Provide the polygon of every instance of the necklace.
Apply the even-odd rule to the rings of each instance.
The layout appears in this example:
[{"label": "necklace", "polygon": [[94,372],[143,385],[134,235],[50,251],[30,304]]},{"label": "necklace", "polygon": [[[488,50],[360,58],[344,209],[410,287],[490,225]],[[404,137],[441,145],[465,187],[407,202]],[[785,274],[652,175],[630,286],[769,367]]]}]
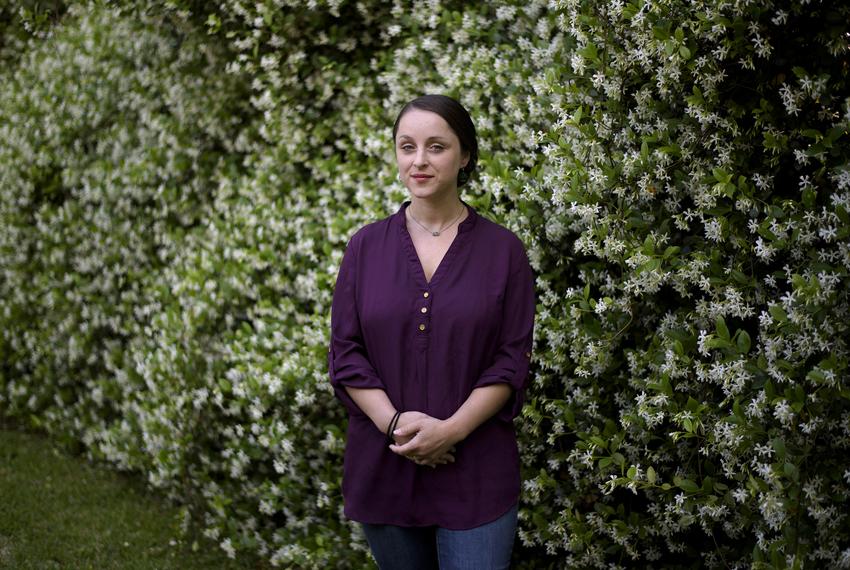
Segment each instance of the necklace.
[{"label": "necklace", "polygon": [[412,220],[421,227],[427,231],[433,236],[438,236],[449,227],[455,223],[463,214],[465,210],[465,207],[457,217],[451,222],[444,227],[437,231],[430,230],[418,221],[409,210],[411,209],[408,207],[408,211]]}]

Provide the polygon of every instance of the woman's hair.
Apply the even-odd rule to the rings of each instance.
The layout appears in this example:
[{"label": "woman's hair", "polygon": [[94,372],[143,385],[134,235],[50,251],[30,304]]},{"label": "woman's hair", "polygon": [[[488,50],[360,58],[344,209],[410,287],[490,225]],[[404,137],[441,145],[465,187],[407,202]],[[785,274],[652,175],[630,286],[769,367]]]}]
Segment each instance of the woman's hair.
[{"label": "woman's hair", "polygon": [[466,183],[476,168],[478,157],[478,145],[475,127],[467,110],[456,100],[448,96],[435,94],[428,94],[409,101],[400,111],[393,127],[393,141],[395,141],[400,120],[405,113],[414,108],[435,113],[444,119],[457,136],[461,145],[462,150],[469,153],[469,159],[466,166],[459,171],[457,183],[458,187]]}]

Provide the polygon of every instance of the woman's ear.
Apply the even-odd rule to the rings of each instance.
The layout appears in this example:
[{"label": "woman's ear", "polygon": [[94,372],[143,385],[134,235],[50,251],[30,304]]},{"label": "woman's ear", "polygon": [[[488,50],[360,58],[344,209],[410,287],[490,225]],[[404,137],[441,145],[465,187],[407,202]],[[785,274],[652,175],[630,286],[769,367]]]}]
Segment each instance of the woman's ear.
[{"label": "woman's ear", "polygon": [[465,169],[469,162],[470,158],[470,153],[467,151],[465,151],[461,162],[461,169]]}]

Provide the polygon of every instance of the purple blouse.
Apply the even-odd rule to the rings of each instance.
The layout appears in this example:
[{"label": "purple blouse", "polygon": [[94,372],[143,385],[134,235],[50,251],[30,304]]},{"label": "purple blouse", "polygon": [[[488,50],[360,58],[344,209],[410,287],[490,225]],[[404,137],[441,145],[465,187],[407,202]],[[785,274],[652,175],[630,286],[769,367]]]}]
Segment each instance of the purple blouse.
[{"label": "purple blouse", "polygon": [[[360,522],[415,526],[437,525],[449,529],[467,529],[495,520],[518,501],[520,489],[519,455],[513,422],[524,402],[531,353],[536,302],[533,273],[522,241],[508,229],[481,216],[465,202],[469,215],[459,224],[457,235],[428,283],[405,222],[406,200],[396,213],[358,229],[349,240],[338,273],[331,311],[331,338],[328,357],[330,383],[349,414],[342,484],[345,516]],[[504,381],[514,389],[506,405],[456,445],[455,462],[433,467],[421,466],[390,450],[385,436],[352,400],[342,385],[360,388],[382,388],[398,411],[420,411],[439,419],[447,419],[464,403],[474,388]]]}]

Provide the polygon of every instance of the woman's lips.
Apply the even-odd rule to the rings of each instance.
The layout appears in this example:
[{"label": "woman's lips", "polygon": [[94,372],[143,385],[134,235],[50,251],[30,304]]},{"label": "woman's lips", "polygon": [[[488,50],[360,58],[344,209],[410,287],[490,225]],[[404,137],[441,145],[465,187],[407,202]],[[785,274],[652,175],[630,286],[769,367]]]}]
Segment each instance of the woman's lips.
[{"label": "woman's lips", "polygon": [[411,177],[417,180],[423,180],[431,178],[433,176],[428,175],[424,175],[416,174]]}]

